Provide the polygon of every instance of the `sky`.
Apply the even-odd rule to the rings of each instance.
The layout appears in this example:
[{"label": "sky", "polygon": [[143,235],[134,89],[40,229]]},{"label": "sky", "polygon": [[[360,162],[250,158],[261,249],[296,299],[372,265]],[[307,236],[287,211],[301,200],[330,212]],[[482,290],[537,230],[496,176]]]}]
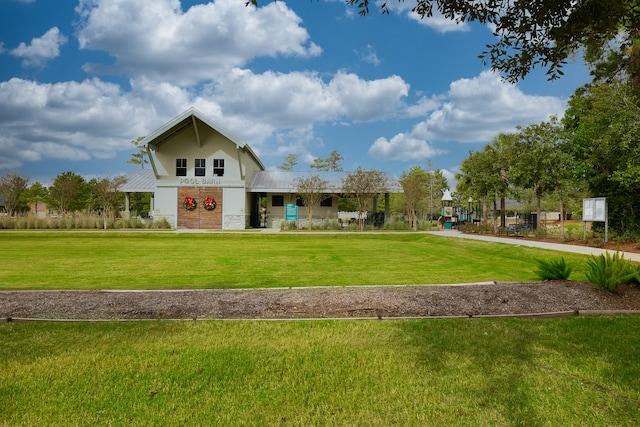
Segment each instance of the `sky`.
[{"label": "sky", "polygon": [[325,158],[335,149],[343,156],[344,170],[377,169],[397,178],[414,167],[441,169],[453,188],[460,163],[472,151],[479,151],[499,133],[516,131],[516,126],[542,122],[553,115],[561,117],[574,90],[589,81],[588,71],[579,59],[565,67],[562,79],[550,82],[540,68],[515,85],[505,82],[477,57],[495,40],[490,28],[477,24],[456,24],[440,17],[421,19],[410,12],[411,2],[389,1],[390,14],[384,15],[374,8],[367,17],[359,16],[356,7],[332,0],[259,0],[259,8],[245,6],[246,0],[73,0],[0,0],[0,173],[17,173],[49,186],[61,172],[72,171],[88,179],[118,176],[141,167],[127,162],[135,149],[131,141],[150,133],[192,106],[251,146],[268,169],[276,169],[290,152],[300,159],[294,170],[305,171],[316,157]]}]

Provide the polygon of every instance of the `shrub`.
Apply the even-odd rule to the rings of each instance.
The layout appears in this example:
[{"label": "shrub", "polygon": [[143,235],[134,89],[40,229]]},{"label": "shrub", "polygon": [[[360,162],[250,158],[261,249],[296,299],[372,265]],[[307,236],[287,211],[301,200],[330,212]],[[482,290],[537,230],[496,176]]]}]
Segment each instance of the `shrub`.
[{"label": "shrub", "polygon": [[599,289],[611,291],[616,291],[622,283],[630,284],[637,279],[638,271],[633,265],[617,252],[612,256],[607,252],[598,256],[591,256],[587,262],[586,278]]},{"label": "shrub", "polygon": [[572,268],[566,264],[564,257],[559,259],[553,259],[549,261],[537,259],[539,269],[534,272],[544,281],[549,280],[564,280],[568,279],[572,271]]}]

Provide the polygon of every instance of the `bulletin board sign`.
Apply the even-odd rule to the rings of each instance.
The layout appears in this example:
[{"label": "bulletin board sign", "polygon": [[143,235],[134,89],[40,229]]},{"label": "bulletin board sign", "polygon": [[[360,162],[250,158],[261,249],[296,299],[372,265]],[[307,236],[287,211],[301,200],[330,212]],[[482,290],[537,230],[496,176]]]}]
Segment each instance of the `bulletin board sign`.
[{"label": "bulletin board sign", "polygon": [[586,222],[605,222],[605,243],[608,242],[608,208],[606,198],[602,197],[597,198],[589,198],[583,199],[583,239],[586,240]]},{"label": "bulletin board sign", "polygon": [[607,222],[607,211],[606,198],[588,198],[583,200],[583,221],[602,222]]}]

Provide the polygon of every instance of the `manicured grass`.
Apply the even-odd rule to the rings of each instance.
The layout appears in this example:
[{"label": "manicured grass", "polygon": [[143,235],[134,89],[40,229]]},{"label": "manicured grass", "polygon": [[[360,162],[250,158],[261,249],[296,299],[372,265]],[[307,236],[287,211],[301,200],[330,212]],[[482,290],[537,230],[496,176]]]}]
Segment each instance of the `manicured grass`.
[{"label": "manicured grass", "polygon": [[484,281],[536,281],[537,258],[546,259],[563,256],[573,269],[572,279],[584,280],[585,256],[503,244],[449,238],[425,234],[302,234],[123,232],[8,232],[0,232],[2,259],[0,266],[0,289],[135,289],[271,287],[462,283]]},{"label": "manicured grass", "polygon": [[403,321],[230,322],[218,321],[161,321],[118,323],[8,323],[0,325],[0,425],[58,426],[93,425],[133,426],[164,425],[402,426],[553,425],[638,425],[640,418],[640,317],[636,316],[616,317],[578,317],[552,320],[474,319]]}]

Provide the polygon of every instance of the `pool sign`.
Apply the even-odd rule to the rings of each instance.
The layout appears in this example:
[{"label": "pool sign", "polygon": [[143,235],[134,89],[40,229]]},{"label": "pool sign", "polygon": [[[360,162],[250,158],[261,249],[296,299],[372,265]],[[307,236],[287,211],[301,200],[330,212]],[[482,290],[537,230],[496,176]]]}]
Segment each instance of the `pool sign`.
[{"label": "pool sign", "polygon": [[605,197],[601,197],[599,198],[591,198],[583,199],[583,237],[586,241],[586,222],[605,222],[605,244],[608,240],[608,209]]},{"label": "pool sign", "polygon": [[285,219],[287,222],[292,221],[298,221],[298,206],[294,204],[287,204],[286,207],[286,212]]}]

